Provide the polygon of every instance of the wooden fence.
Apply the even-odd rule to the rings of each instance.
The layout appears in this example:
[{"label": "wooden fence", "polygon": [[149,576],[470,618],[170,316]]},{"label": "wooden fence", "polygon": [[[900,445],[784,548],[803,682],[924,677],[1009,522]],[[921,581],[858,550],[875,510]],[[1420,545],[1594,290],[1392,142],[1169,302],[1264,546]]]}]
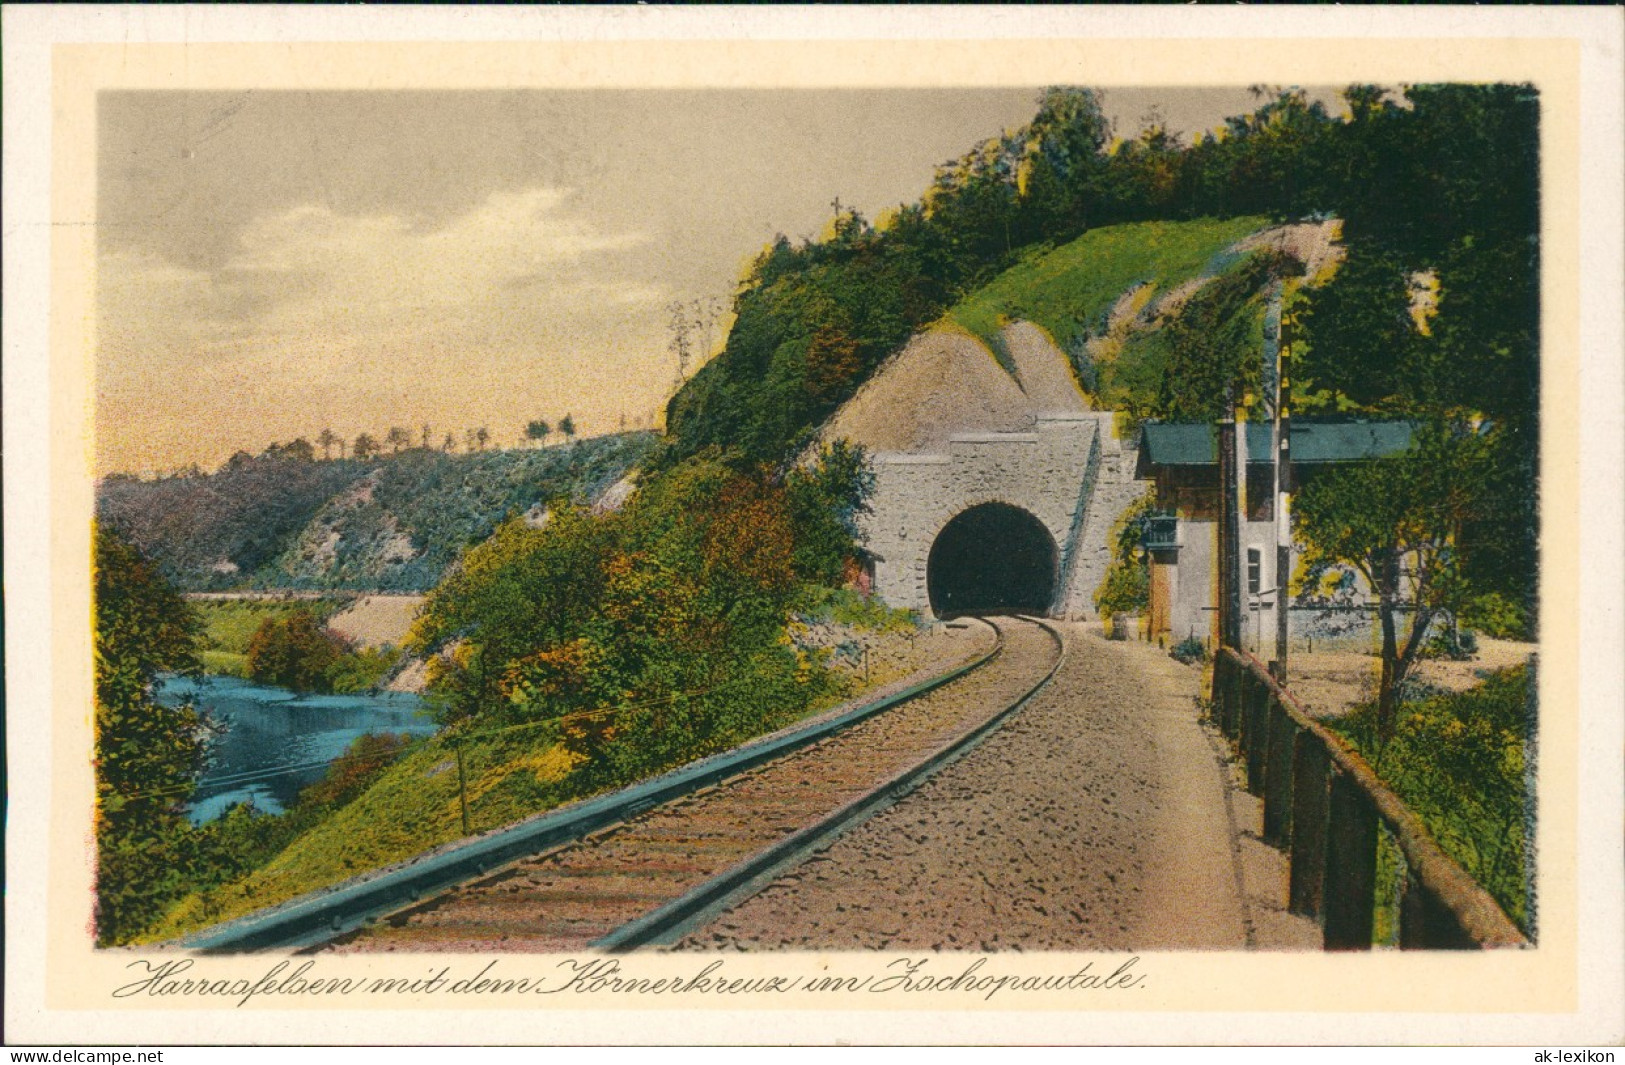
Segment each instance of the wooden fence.
[{"label": "wooden fence", "polygon": [[1402,853],[1405,867],[1399,889],[1398,944],[1404,949],[1470,949],[1530,946],[1488,893],[1440,848],[1412,811],[1378,779],[1366,761],[1307,715],[1290,692],[1280,686],[1256,658],[1231,648],[1221,648],[1214,661],[1213,716],[1244,762],[1248,790],[1262,798],[1264,839],[1290,855],[1289,910],[1319,920],[1326,950],[1362,950],[1371,948],[1378,893],[1377,858],[1379,824],[1387,828]]}]

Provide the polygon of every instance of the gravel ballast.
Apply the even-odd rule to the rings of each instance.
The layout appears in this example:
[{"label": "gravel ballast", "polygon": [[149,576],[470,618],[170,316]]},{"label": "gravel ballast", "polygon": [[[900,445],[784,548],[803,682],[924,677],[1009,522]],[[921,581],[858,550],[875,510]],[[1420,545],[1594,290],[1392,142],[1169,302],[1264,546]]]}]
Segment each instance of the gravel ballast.
[{"label": "gravel ballast", "polygon": [[846,834],[751,899],[680,943],[686,949],[862,949],[1013,950],[1317,949],[1314,924],[1284,913],[1285,862],[1257,839],[1258,803],[1237,789],[1217,738],[1199,721],[1200,670],[1181,665],[1150,645],[1105,641],[1094,627],[1068,626],[1068,659],[1051,685],[986,741],[886,810]]}]

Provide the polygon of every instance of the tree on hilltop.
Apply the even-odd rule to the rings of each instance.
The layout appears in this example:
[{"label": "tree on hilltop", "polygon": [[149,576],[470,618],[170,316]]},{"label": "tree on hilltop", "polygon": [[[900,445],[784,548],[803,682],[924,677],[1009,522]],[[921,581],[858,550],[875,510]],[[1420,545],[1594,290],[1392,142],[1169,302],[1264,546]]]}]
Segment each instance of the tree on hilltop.
[{"label": "tree on hilltop", "polygon": [[314,447],[304,438],[300,437],[286,444],[274,443],[265,449],[264,456],[268,458],[307,462],[314,461]]},{"label": "tree on hilltop", "polygon": [[552,432],[552,428],[546,420],[538,419],[528,423],[525,431],[527,439],[538,441],[538,446],[545,446],[546,437]]},{"label": "tree on hilltop", "polygon": [[412,441],[412,437],[409,431],[403,427],[395,426],[389,429],[386,439],[391,446],[393,454],[398,454],[404,447],[409,447]]},{"label": "tree on hilltop", "polygon": [[342,439],[329,428],[324,428],[318,437],[317,444],[323,449],[323,460],[330,460],[333,445],[342,443]]},{"label": "tree on hilltop", "polygon": [[567,438],[567,442],[572,442],[576,434],[576,427],[571,415],[567,413],[560,422],[558,427],[559,431]]}]

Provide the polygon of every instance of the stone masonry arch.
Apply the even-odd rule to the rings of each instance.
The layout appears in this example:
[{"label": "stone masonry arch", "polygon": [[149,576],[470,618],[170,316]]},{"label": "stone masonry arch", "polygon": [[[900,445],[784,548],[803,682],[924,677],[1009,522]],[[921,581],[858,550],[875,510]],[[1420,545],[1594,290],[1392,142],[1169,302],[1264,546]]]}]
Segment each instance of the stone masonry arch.
[{"label": "stone masonry arch", "polygon": [[1134,457],[1117,437],[1113,412],[1092,410],[1066,355],[1040,327],[1017,321],[1001,329],[998,355],[981,338],[953,329],[927,329],[891,358],[820,428],[820,442],[846,440],[871,454],[876,486],[862,527],[874,591],[892,605],[930,613],[930,550],[952,518],[975,506],[998,500],[1032,515],[1056,546],[1056,594],[1048,610],[1053,616],[1088,618],[1094,615],[1092,600],[1110,562],[1110,529],[1142,489],[1133,482]]},{"label": "stone masonry arch", "polygon": [[957,516],[983,504],[1002,504],[1026,512],[1041,524],[1056,548],[1056,593],[1047,611],[1055,616],[1092,617],[1092,596],[1104,572],[1104,533],[1094,526],[1115,521],[1121,509],[1114,494],[1091,505],[1103,478],[1115,479],[1122,470],[1132,482],[1132,461],[1124,465],[1120,446],[1113,435],[1110,411],[1035,417],[1028,432],[961,433],[949,436],[946,446],[922,453],[877,452],[873,456],[875,490],[863,532],[874,569],[874,591],[892,605],[934,613],[930,592],[930,554],[934,543]]},{"label": "stone masonry arch", "polygon": [[928,551],[927,590],[931,608],[938,616],[1008,612],[1048,614],[1057,596],[1059,574],[1059,547],[1046,528],[1030,511],[999,499],[972,505],[950,518],[937,532]]}]

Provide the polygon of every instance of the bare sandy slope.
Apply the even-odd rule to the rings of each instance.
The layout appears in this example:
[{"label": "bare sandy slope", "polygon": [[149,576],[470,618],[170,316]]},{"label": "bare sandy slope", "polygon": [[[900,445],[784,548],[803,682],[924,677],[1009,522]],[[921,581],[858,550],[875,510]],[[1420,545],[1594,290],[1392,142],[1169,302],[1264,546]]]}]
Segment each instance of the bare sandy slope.
[{"label": "bare sandy slope", "polygon": [[401,645],[425,598],[421,595],[368,595],[359,599],[345,610],[333,616],[326,627],[362,648],[371,648]]},{"label": "bare sandy slope", "polygon": [[921,451],[943,446],[951,434],[962,432],[1022,431],[1030,427],[1033,413],[1031,401],[980,340],[960,331],[934,330],[917,335],[901,352],[891,358],[825,425],[820,435],[825,442],[842,438],[876,451]]},{"label": "bare sandy slope", "polygon": [[1002,336],[1015,368],[1018,382],[1032,408],[1039,414],[1064,414],[1084,412],[1091,409],[1090,403],[1077,383],[1066,356],[1043,328],[1025,321],[1012,323],[1003,329]]}]

